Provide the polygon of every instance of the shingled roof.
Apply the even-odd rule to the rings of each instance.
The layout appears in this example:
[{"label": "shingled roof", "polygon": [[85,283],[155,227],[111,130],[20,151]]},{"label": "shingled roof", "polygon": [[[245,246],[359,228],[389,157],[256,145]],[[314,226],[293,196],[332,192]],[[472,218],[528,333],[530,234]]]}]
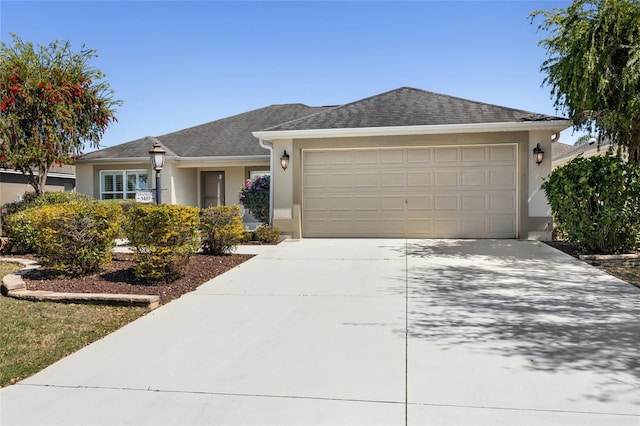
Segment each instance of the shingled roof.
[{"label": "shingled roof", "polygon": [[591,138],[588,142],[575,146],[571,146],[571,149],[556,153],[554,146],[553,155],[553,161],[560,161],[573,158],[586,153],[589,151],[600,152],[604,153],[612,148],[610,140],[604,140],[599,143],[596,138]]},{"label": "shingled roof", "polygon": [[553,159],[554,161],[558,158],[572,151],[576,148],[574,145],[571,145],[559,142],[556,142],[552,144],[552,149]]},{"label": "shingled roof", "polygon": [[263,129],[267,131],[312,130],[323,129],[388,127],[495,123],[544,121],[563,120],[567,119],[522,110],[509,108],[450,96],[408,87],[397,89],[334,108],[318,112],[313,115]]},{"label": "shingled roof", "polygon": [[234,156],[268,155],[268,151],[260,147],[257,141],[252,135],[252,131],[258,130],[332,108],[333,107],[311,107],[301,104],[281,104],[258,109],[153,138],[147,137],[85,154],[78,159],[79,162],[103,159],[142,158],[148,157],[148,152],[153,145],[155,139],[159,140],[169,156],[185,157]]}]

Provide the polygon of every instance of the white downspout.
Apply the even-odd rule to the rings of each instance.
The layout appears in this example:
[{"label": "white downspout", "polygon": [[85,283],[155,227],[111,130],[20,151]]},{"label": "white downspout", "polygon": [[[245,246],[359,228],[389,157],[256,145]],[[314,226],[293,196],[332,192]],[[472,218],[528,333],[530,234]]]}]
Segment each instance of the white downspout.
[{"label": "white downspout", "polygon": [[270,151],[270,183],[269,206],[269,225],[272,226],[273,220],[273,211],[274,189],[274,167],[273,144],[270,142],[259,139],[260,146]]}]

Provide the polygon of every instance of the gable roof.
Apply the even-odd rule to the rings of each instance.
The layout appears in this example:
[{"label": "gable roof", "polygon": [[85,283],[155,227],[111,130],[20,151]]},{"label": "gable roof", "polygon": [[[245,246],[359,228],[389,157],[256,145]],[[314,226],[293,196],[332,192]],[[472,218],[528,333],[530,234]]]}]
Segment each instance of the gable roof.
[{"label": "gable roof", "polygon": [[156,137],[147,137],[85,154],[78,158],[78,162],[97,160],[147,158],[155,140],[158,140],[167,152],[167,156],[171,156],[187,158],[206,157],[225,157],[263,155],[268,155],[268,151],[259,145],[251,132],[270,126],[328,109],[333,107],[311,107],[301,104],[280,104],[258,109]]},{"label": "gable roof", "polygon": [[264,129],[264,131],[291,131],[329,129],[413,126],[428,126],[443,125],[546,121],[565,120],[564,118],[504,107],[455,97],[408,87],[404,87],[344,105],[335,107],[318,113]]}]

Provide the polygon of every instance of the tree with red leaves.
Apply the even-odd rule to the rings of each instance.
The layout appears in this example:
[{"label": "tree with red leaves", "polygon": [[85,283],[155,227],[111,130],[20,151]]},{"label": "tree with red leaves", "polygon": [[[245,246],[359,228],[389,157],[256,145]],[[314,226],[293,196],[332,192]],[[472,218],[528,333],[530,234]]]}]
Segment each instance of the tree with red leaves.
[{"label": "tree with red leaves", "polygon": [[122,102],[113,99],[113,93],[102,72],[89,65],[90,60],[97,56],[95,51],[82,46],[81,52],[73,52],[69,42],[54,41],[47,46],[35,46],[31,43],[22,41],[18,36],[12,34],[13,44],[0,43],[0,167],[17,170],[24,175],[37,194],[43,193],[49,169],[55,164],[72,164],[77,155],[81,154],[86,145],[96,149],[106,129],[115,120],[115,108]]}]

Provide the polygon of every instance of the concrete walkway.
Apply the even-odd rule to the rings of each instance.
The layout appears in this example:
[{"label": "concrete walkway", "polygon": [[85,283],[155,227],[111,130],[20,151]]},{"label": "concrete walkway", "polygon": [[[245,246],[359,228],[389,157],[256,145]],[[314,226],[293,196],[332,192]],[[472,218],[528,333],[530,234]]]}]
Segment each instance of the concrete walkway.
[{"label": "concrete walkway", "polygon": [[462,425],[640,425],[640,290],[539,243],[504,240],[300,240],[275,245],[249,261],[22,382],[0,390],[0,424],[117,425],[309,424]]}]

